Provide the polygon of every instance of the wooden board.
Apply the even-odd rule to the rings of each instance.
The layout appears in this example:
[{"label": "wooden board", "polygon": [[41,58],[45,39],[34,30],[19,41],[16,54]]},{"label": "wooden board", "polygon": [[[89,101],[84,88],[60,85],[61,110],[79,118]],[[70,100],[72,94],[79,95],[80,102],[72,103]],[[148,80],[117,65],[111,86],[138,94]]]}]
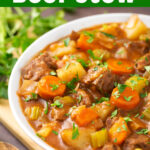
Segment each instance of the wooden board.
[{"label": "wooden board", "polygon": [[30,150],[45,150],[42,148],[33,141],[32,142],[32,138],[31,140],[20,127],[17,123],[13,115],[9,106],[9,104],[8,100],[6,100],[0,99],[0,122],[14,135]]}]

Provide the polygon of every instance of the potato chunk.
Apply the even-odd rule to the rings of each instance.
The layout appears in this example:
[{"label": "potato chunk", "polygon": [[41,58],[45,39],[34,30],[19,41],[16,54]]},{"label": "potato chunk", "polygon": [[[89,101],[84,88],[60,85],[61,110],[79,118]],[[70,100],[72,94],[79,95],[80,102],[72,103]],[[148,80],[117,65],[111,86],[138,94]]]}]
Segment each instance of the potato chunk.
[{"label": "potato chunk", "polygon": [[138,39],[138,37],[142,34],[146,33],[147,29],[146,25],[143,23],[137,15],[132,15],[134,16],[131,16],[127,22],[123,25],[123,28],[125,32],[128,39],[133,40]]},{"label": "potato chunk", "polygon": [[74,41],[70,41],[68,46],[65,46],[63,42],[57,43],[52,44],[50,47],[50,51],[51,51],[53,56],[62,57],[62,56],[72,54],[76,52],[76,45]]},{"label": "potato chunk", "polygon": [[145,88],[148,83],[148,80],[145,78],[137,76],[133,76],[129,78],[125,83],[127,85],[138,92],[139,93],[140,93],[144,90],[142,89]]},{"label": "potato chunk", "polygon": [[73,139],[72,140],[72,136],[73,130],[71,129],[64,129],[61,133],[61,135],[63,142],[69,146],[70,146],[76,149],[84,149],[90,145],[90,134],[94,132],[94,130],[92,129],[79,129],[79,136],[77,138]]},{"label": "potato chunk", "polygon": [[77,73],[79,78],[79,79],[83,79],[82,78],[86,73],[85,69],[83,68],[81,64],[75,61],[69,63],[64,67],[62,68],[57,70],[57,74],[59,78],[63,81],[68,81],[68,82],[72,80],[73,78],[77,76]]}]

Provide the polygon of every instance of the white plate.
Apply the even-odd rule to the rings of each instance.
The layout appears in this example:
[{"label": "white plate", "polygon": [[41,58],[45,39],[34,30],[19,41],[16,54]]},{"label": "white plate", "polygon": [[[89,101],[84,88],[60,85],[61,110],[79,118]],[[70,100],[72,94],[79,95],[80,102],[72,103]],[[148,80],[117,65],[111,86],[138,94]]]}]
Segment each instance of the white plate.
[{"label": "white plate", "polygon": [[[132,14],[126,13],[118,13],[114,14],[110,14],[96,15],[83,18],[73,21],[58,27],[48,32],[42,36],[27,48],[27,49],[22,55],[17,62],[14,68],[13,69],[9,82],[8,94],[9,96],[9,102],[14,116],[17,121],[21,127],[29,137],[30,137],[38,144],[42,147],[47,150],[53,150],[53,148],[51,147],[35,135],[35,133],[31,126],[30,126],[22,112],[18,97],[16,93],[19,87],[20,76],[20,72],[21,68],[23,68],[32,57],[44,48],[49,44],[71,33],[73,29],[74,30],[77,31],[81,29],[104,23],[119,22],[123,22],[127,20],[131,15]],[[150,16],[144,15],[140,15],[139,13],[139,16],[144,22],[149,28],[150,26]]]}]

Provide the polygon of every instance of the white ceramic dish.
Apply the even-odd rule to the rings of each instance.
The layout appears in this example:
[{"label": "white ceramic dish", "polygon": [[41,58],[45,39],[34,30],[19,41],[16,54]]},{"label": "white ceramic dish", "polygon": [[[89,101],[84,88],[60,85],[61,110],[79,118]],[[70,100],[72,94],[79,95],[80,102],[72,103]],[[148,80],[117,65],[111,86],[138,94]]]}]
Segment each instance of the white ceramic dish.
[{"label": "white ceramic dish", "polygon": [[[104,23],[115,22],[123,22],[127,20],[131,15],[132,14],[126,13],[119,13],[115,14],[107,14],[91,16],[83,18],[70,22],[52,30],[48,32],[42,36],[32,44],[30,45],[17,62],[12,72],[9,82],[9,90],[8,88],[9,101],[13,114],[15,118],[21,127],[30,138],[31,138],[38,144],[42,147],[47,150],[53,150],[53,148],[48,145],[35,135],[35,133],[31,126],[30,126],[22,112],[17,94],[16,93],[19,87],[20,75],[20,71],[22,67],[24,67],[27,62],[36,54],[44,48],[49,44],[71,33],[73,29],[74,30],[77,31],[81,29],[100,24]],[[150,26],[150,16],[144,15],[140,15],[139,13],[139,16],[144,22],[149,28]]]}]

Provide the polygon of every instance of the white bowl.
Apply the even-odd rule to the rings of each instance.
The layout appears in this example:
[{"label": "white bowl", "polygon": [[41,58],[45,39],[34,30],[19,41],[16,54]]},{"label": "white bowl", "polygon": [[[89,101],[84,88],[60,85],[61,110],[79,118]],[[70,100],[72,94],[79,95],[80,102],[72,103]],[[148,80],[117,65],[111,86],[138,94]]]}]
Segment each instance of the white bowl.
[{"label": "white bowl", "polygon": [[[74,30],[77,31],[81,29],[104,23],[119,22],[123,22],[127,20],[131,15],[132,14],[126,13],[118,13],[114,14],[108,14],[98,15],[82,18],[68,23],[54,29],[48,32],[42,36],[27,48],[27,49],[19,59],[16,64],[12,72],[9,82],[9,90],[8,88],[9,101],[13,114],[18,123],[25,132],[30,137],[38,144],[42,147],[47,150],[53,150],[53,148],[51,147],[35,135],[35,133],[31,126],[30,126],[22,112],[18,97],[16,93],[19,87],[20,76],[20,72],[21,68],[23,68],[32,57],[44,48],[49,44],[71,33],[73,29]],[[144,15],[140,15],[139,13],[139,16],[144,22],[149,28],[150,26],[150,16]]]}]

